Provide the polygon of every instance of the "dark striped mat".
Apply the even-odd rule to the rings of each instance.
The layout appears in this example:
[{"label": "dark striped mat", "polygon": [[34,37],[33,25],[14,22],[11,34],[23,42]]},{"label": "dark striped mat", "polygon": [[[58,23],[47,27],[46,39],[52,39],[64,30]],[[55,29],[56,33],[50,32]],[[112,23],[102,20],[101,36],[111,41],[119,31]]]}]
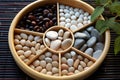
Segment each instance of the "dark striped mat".
[{"label": "dark striped mat", "polygon": [[[13,58],[9,49],[8,42],[8,32],[10,25],[11,22],[13,18],[16,14],[19,11],[25,6],[31,2],[35,1],[33,0],[0,0],[0,80],[34,80],[31,78],[22,71],[19,68],[16,64]],[[115,57],[113,51],[114,47],[113,46],[114,40],[116,36],[117,35],[113,32],[111,32],[111,46],[109,50],[108,54],[106,58],[103,62],[102,64],[94,74],[85,80],[120,80],[120,54],[116,56]],[[85,1],[94,6],[95,6],[94,0],[83,0]],[[111,15],[104,15],[108,17]]]}]

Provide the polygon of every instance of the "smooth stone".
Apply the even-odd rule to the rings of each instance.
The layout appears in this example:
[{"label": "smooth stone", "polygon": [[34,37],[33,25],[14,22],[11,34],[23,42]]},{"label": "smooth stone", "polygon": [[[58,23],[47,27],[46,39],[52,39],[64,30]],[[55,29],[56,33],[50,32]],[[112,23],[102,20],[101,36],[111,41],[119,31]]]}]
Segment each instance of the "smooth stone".
[{"label": "smooth stone", "polygon": [[23,39],[19,41],[22,46],[24,46],[26,42],[26,41],[27,40]]},{"label": "smooth stone", "polygon": [[102,50],[98,50],[94,52],[93,55],[94,58],[97,59],[101,56],[102,52]]},{"label": "smooth stone", "polygon": [[53,61],[52,64],[53,67],[59,67],[59,63],[57,61]]},{"label": "smooth stone", "polygon": [[46,67],[46,62],[47,61],[43,60],[41,62],[40,60],[40,65],[42,68]]},{"label": "smooth stone", "polygon": [[61,40],[53,40],[55,41],[51,41],[50,48],[54,50],[55,50],[59,49],[61,44]]},{"label": "smooth stone", "polygon": [[80,55],[79,55],[76,57],[80,60],[83,60],[83,57]]},{"label": "smooth stone", "polygon": [[63,13],[58,14],[61,16],[59,17],[64,17],[65,14]]},{"label": "smooth stone", "polygon": [[66,69],[64,70],[66,70],[70,67],[66,64],[62,64],[61,67],[62,70]]},{"label": "smooth stone", "polygon": [[41,73],[46,74],[47,72],[47,70],[46,69],[43,69],[42,68]]},{"label": "smooth stone", "polygon": [[70,23],[71,21],[68,17],[65,21],[66,23]]},{"label": "smooth stone", "polygon": [[52,73],[54,74],[59,72],[59,69],[55,67],[52,68]]},{"label": "smooth stone", "polygon": [[66,13],[65,16],[65,18],[70,18],[71,17],[69,13]]},{"label": "smooth stone", "polygon": [[46,70],[49,71],[53,70],[52,69],[52,64],[50,63],[49,62],[46,66]]},{"label": "smooth stone", "polygon": [[63,75],[67,75],[68,74],[68,70],[62,70],[61,73]]},{"label": "smooth stone", "polygon": [[70,30],[74,31],[78,29],[76,25],[71,25],[70,28]]},{"label": "smooth stone", "polygon": [[93,61],[89,61],[87,64],[88,67],[92,66],[94,63]]},{"label": "smooth stone", "polygon": [[75,73],[76,74],[80,72],[79,70],[75,70],[74,74]]},{"label": "smooth stone", "polygon": [[70,37],[70,33],[71,32],[67,31],[63,34],[63,39],[66,39]]},{"label": "smooth stone", "polygon": [[66,23],[64,22],[60,22],[60,26],[65,26]]},{"label": "smooth stone", "polygon": [[100,42],[96,43],[96,44],[94,48],[96,50],[103,50],[104,48],[104,44]]},{"label": "smooth stone", "polygon": [[82,23],[83,21],[83,19],[82,18],[78,18],[77,21],[78,23]]},{"label": "smooth stone", "polygon": [[76,16],[72,15],[71,18],[72,20],[76,20],[78,18]]},{"label": "smooth stone", "polygon": [[65,17],[60,17],[60,21],[65,21]]},{"label": "smooth stone", "polygon": [[66,23],[65,26],[66,28],[70,28],[71,24],[72,23]]},{"label": "smooth stone", "polygon": [[67,59],[72,57],[70,53],[66,53],[64,56],[66,57],[64,58],[68,58]]},{"label": "smooth stone", "polygon": [[27,40],[25,43],[26,46],[31,47],[32,45],[31,41]]},{"label": "smooth stone", "polygon": [[87,46],[90,47],[94,46],[97,40],[96,37],[91,37],[87,42]]},{"label": "smooth stone", "polygon": [[83,25],[87,25],[88,23],[88,21],[83,21]]},{"label": "smooth stone", "polygon": [[58,32],[58,36],[61,37],[62,37],[64,33],[63,29],[60,29]]},{"label": "smooth stone", "polygon": [[89,62],[88,58],[84,58],[84,62],[87,64]]},{"label": "smooth stone", "polygon": [[85,51],[87,47],[87,44],[84,44],[80,49],[81,51]]},{"label": "smooth stone", "polygon": [[77,26],[79,28],[83,27],[84,25],[82,23],[78,23]]},{"label": "smooth stone", "polygon": [[43,69],[41,68],[43,67],[39,66],[34,69],[39,72]]},{"label": "smooth stone", "polygon": [[64,9],[64,13],[69,13],[69,10],[68,9]]},{"label": "smooth stone", "polygon": [[58,55],[53,54],[52,57],[53,61],[58,61],[59,59]]},{"label": "smooth stone", "polygon": [[74,72],[75,68],[73,67],[69,67],[68,71],[70,72]]},{"label": "smooth stone", "polygon": [[73,68],[77,68],[79,64],[80,60],[78,59],[76,59],[73,66],[75,67]]},{"label": "smooth stone", "polygon": [[29,35],[28,38],[28,40],[33,41],[34,38],[33,35]]},{"label": "smooth stone", "polygon": [[98,39],[96,40],[100,40],[101,37],[99,31],[96,29],[92,29],[91,34],[91,36],[94,36]]},{"label": "smooth stone", "polygon": [[27,34],[23,33],[20,33],[21,38],[26,39],[28,38]]},{"label": "smooth stone", "polygon": [[47,57],[52,57],[52,53],[50,52],[46,52],[45,55]]},{"label": "smooth stone", "polygon": [[86,63],[82,61],[80,61],[81,66],[84,68],[86,67]]},{"label": "smooth stone", "polygon": [[19,44],[15,46],[15,49],[18,50],[22,50],[23,46],[22,48],[22,45],[19,45]]},{"label": "smooth stone", "polygon": [[92,48],[88,48],[85,52],[87,54],[91,56],[92,56],[93,52],[93,49]]},{"label": "smooth stone", "polygon": [[57,39],[62,41],[63,39],[63,37],[57,37],[59,38]]},{"label": "smooth stone", "polygon": [[51,63],[52,62],[52,58],[46,57],[45,60],[47,63]]},{"label": "smooth stone", "polygon": [[64,9],[66,7],[64,5],[60,5],[60,9]]},{"label": "smooth stone", "polygon": [[79,64],[78,69],[80,72],[84,70],[82,66],[80,65]]},{"label": "smooth stone", "polygon": [[24,56],[27,57],[28,57],[33,53],[29,50],[25,52],[24,51]]},{"label": "smooth stone", "polygon": [[44,60],[45,59],[45,55],[41,55],[39,58],[39,60]]},{"label": "smooth stone", "polygon": [[20,43],[21,42],[17,39],[14,39],[15,46],[16,45]]},{"label": "smooth stone", "polygon": [[46,74],[48,75],[52,75],[53,73],[50,71],[49,70]]},{"label": "smooth stone", "polygon": [[80,13],[79,12],[75,12],[75,16],[78,17],[79,17]]},{"label": "smooth stone", "polygon": [[50,46],[51,43],[49,39],[47,38],[45,38],[45,42],[47,46]]},{"label": "smooth stone", "polygon": [[62,63],[67,63],[67,59],[64,57],[62,57],[61,62]]},{"label": "smooth stone", "polygon": [[35,60],[33,63],[34,66],[36,67],[40,65],[40,61],[39,60]]},{"label": "smooth stone", "polygon": [[74,47],[78,49],[85,43],[84,39],[76,39],[74,43]]},{"label": "smooth stone", "polygon": [[71,23],[73,25],[77,25],[77,21],[76,20],[72,20]]},{"label": "smooth stone", "polygon": [[68,58],[70,59],[67,60],[67,64],[70,66],[74,65],[73,64],[73,59]]},{"label": "smooth stone", "polygon": [[87,28],[87,31],[90,32],[95,28],[92,26],[91,26]]},{"label": "smooth stone", "polygon": [[88,36],[86,37],[89,38],[91,37],[89,33],[90,32],[84,31],[82,32],[84,33]]},{"label": "smooth stone", "polygon": [[71,51],[70,53],[72,57],[75,56],[76,56],[76,52],[75,51]]},{"label": "smooth stone", "polygon": [[74,35],[75,38],[81,38],[86,39],[87,37],[88,36],[84,33],[78,32],[77,31]]},{"label": "smooth stone", "polygon": [[57,39],[58,35],[59,34],[55,31],[49,31],[46,33],[46,37],[52,40],[53,40]]},{"label": "smooth stone", "polygon": [[72,43],[72,39],[65,39],[61,44],[61,48],[64,49],[66,49],[71,46]]},{"label": "smooth stone", "polygon": [[38,42],[42,41],[42,38],[39,36],[35,36],[34,39],[34,41]]}]

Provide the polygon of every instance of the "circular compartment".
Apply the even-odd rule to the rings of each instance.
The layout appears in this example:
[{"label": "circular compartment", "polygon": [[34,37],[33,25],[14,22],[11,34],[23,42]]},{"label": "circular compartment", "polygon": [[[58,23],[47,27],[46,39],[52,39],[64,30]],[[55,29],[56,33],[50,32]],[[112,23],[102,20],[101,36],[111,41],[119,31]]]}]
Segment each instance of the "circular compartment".
[{"label": "circular compartment", "polygon": [[[110,44],[110,34],[109,30],[106,31],[104,35],[104,49],[103,49],[99,58],[95,59],[94,57],[87,54],[86,54],[90,49],[87,51],[82,51],[83,49],[80,50],[78,49],[74,46],[76,38],[74,34],[77,32],[80,32],[86,28],[87,28],[92,25],[93,22],[89,22],[87,25],[85,21],[84,23],[85,25],[82,27],[76,28],[75,30],[71,30],[75,28],[64,28],[68,26],[64,25],[61,25],[60,16],[60,5],[66,5],[63,7],[69,8],[67,7],[75,8],[74,12],[75,11],[79,10],[77,9],[82,9],[83,11],[88,13],[86,15],[90,14],[93,12],[94,8],[82,1],[76,0],[53,0],[49,1],[45,0],[39,0],[30,4],[25,7],[16,15],[11,24],[9,32],[9,46],[13,56],[16,62],[21,69],[27,74],[33,78],[38,80],[42,79],[55,80],[67,80],[80,79],[82,80],[86,78],[92,74],[100,65],[104,59],[107,54]],[[52,30],[57,31],[59,30],[62,29],[65,31],[69,31],[72,39],[72,42],[70,46],[62,51],[57,51],[50,48],[49,47],[45,42],[45,40],[47,32]],[[54,10],[57,14],[53,14],[56,16],[54,20],[58,19],[57,20],[53,26],[53,24],[51,25],[50,19],[45,19],[45,24],[38,26],[38,22],[40,21],[36,19],[42,15],[43,15],[41,11],[39,14],[35,14],[31,16],[31,10],[35,11],[35,13],[40,11],[36,11],[35,9],[39,7],[43,7],[44,6],[46,8],[50,7],[48,5],[55,5],[58,7],[56,8],[54,7],[56,6],[51,7],[56,9],[58,9],[56,11]],[[44,68],[41,72],[41,67],[38,67],[39,63],[39,57],[47,57],[51,55],[45,52],[49,52],[56,55],[59,59],[57,62],[57,70],[54,68],[57,72],[57,74],[51,75],[52,73],[48,70],[47,74],[45,69]],[[23,20],[22,22],[26,22],[30,24],[30,30],[28,29],[24,29],[23,26],[25,26],[25,28],[28,28],[28,25],[25,25],[18,27],[21,20]],[[28,15],[28,13],[30,14],[29,18],[31,18],[32,16],[32,19],[24,21],[23,19],[25,15]],[[70,65],[69,66],[67,70],[69,71],[62,70],[65,68],[65,64],[63,64],[64,60],[68,60],[67,61],[66,65]],[[53,61],[51,56],[50,58],[47,58],[48,64],[50,59],[50,61]],[[44,11],[46,16],[46,14],[47,12],[51,12],[51,8],[49,11],[47,10]],[[41,27],[45,27],[44,31],[40,31]],[[88,38],[86,42],[86,43],[90,42]],[[32,30],[34,25],[35,29],[36,30]],[[72,56],[72,58],[68,58],[68,56]],[[64,76],[64,72],[70,72],[65,74]],[[72,23],[73,25],[75,21],[72,21]],[[101,19],[103,19],[103,17],[98,18]],[[48,26],[48,25],[50,21],[50,26]],[[29,54],[33,54],[34,52],[34,56]],[[84,69],[82,72],[81,69],[84,68]],[[62,24],[67,24],[63,22]],[[25,51],[27,50],[32,50],[30,51]],[[75,19],[73,16],[72,19]],[[67,12],[66,8],[65,11],[66,12]],[[32,23],[32,27],[31,29],[31,25]],[[50,64],[46,66],[48,67]],[[79,64],[79,68],[78,70],[78,66]],[[54,55],[53,60],[55,57]],[[31,65],[34,64],[35,66]],[[75,14],[78,15],[78,14],[79,13]],[[48,15],[51,16],[51,14]],[[24,18],[27,19],[29,19],[28,18]],[[69,20],[66,21],[69,22]],[[37,27],[35,26],[36,24],[37,26]],[[82,33],[78,34],[81,35],[81,34]],[[17,36],[14,35],[18,34],[17,35]],[[67,16],[68,18],[68,13]],[[81,25],[80,23],[79,26]],[[29,39],[28,37],[29,35]],[[77,57],[76,55],[77,53]],[[89,60],[89,64],[88,62]],[[72,61],[72,65],[71,63]],[[75,71],[74,69],[75,67]]]},{"label": "circular compartment", "polygon": [[[45,45],[50,51],[58,53],[64,52],[69,50],[73,45],[74,41],[74,37],[72,32],[68,29],[64,27],[56,26],[52,26],[54,27],[49,28],[45,33],[43,36],[43,41]],[[47,38],[47,42],[46,40]],[[47,43],[48,41],[48,45]],[[52,44],[54,45],[51,45]]]}]

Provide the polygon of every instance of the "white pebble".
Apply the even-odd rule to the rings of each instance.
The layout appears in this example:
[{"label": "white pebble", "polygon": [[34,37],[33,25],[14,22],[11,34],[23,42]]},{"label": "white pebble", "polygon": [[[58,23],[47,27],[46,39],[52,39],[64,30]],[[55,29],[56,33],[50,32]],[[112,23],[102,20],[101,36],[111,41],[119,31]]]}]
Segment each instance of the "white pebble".
[{"label": "white pebble", "polygon": [[70,23],[71,21],[68,17],[65,21],[66,23]]},{"label": "white pebble", "polygon": [[77,25],[77,21],[75,20],[71,20],[71,24],[73,25]]},{"label": "white pebble", "polygon": [[53,70],[52,69],[52,64],[50,63],[49,62],[46,66],[46,70],[49,71]]},{"label": "white pebble", "polygon": [[83,27],[84,25],[82,23],[78,23],[77,26],[79,28]]},{"label": "white pebble", "polygon": [[65,22],[60,22],[60,26],[65,26]]},{"label": "white pebble", "polygon": [[42,68],[41,73],[46,74],[47,72],[47,70],[46,69],[43,69]]},{"label": "white pebble", "polygon": [[83,24],[86,25],[89,23],[87,21],[83,21]]},{"label": "white pebble", "polygon": [[66,9],[69,9],[69,6],[65,6]]},{"label": "white pebble", "polygon": [[63,29],[60,29],[58,32],[58,36],[61,37],[62,37],[64,33]]},{"label": "white pebble", "polygon": [[47,63],[51,63],[52,61],[52,59],[48,57],[46,57],[45,60]]},{"label": "white pebble", "polygon": [[21,38],[26,39],[28,38],[27,34],[23,33],[20,33]]},{"label": "white pebble", "polygon": [[76,25],[72,25],[70,28],[73,32],[74,31],[78,29]]},{"label": "white pebble", "polygon": [[50,42],[51,43],[49,39],[47,38],[45,38],[45,43],[46,41],[47,46],[50,46]]},{"label": "white pebble", "polygon": [[63,9],[59,9],[59,12],[63,12],[64,10]]},{"label": "white pebble", "polygon": [[28,40],[33,41],[34,38],[33,35],[29,35],[28,38]]},{"label": "white pebble", "polygon": [[40,38],[40,36],[35,36],[34,39],[34,41],[39,42]]},{"label": "white pebble", "polygon": [[70,59],[67,60],[67,64],[70,66],[74,65],[73,64],[73,59],[68,58]]},{"label": "white pebble", "polygon": [[89,16],[89,14],[90,13],[86,12],[85,11],[84,16],[88,17],[86,16]]},{"label": "white pebble", "polygon": [[80,10],[78,8],[74,8],[74,11],[77,12]]},{"label": "white pebble", "polygon": [[60,13],[60,17],[64,17],[65,14],[64,13]]},{"label": "white pebble", "polygon": [[53,72],[49,71],[45,74],[50,75],[52,75],[52,73]]},{"label": "white pebble", "polygon": [[45,66],[46,68],[46,61],[42,60],[41,62],[40,60],[40,66],[44,68]]},{"label": "white pebble", "polygon": [[78,23],[82,23],[83,21],[83,19],[82,18],[78,18],[77,21]]},{"label": "white pebble", "polygon": [[78,13],[77,11],[75,14],[76,17],[79,17],[80,15],[79,11]]},{"label": "white pebble", "polygon": [[36,67],[40,65],[40,61],[39,60],[35,60],[33,63],[34,66]]},{"label": "white pebble", "polygon": [[74,11],[70,11],[70,15],[74,15]]},{"label": "white pebble", "polygon": [[73,67],[69,67],[68,71],[70,72],[74,72],[75,68]]},{"label": "white pebble", "polygon": [[85,12],[81,9],[80,8],[79,13],[83,14]]},{"label": "white pebble", "polygon": [[54,40],[58,37],[58,33],[55,31],[49,31],[46,33],[46,37],[52,40]]},{"label": "white pebble", "polygon": [[82,18],[86,21],[88,20],[88,17],[87,18],[86,16]]},{"label": "white pebble", "polygon": [[65,21],[65,17],[60,17],[60,21]]},{"label": "white pebble", "polygon": [[76,16],[72,15],[71,18],[72,20],[76,20],[77,19]]},{"label": "white pebble", "polygon": [[78,17],[81,18],[83,19],[84,15],[82,14]]},{"label": "white pebble", "polygon": [[47,57],[51,57],[52,55],[52,53],[50,52],[46,52],[45,55]]},{"label": "white pebble", "polygon": [[67,23],[66,22],[65,27],[70,28],[71,24],[72,23]]},{"label": "white pebble", "polygon": [[68,13],[66,13],[65,16],[65,18],[70,18],[70,14]]},{"label": "white pebble", "polygon": [[55,67],[52,68],[52,73],[58,73],[59,71],[59,69]]},{"label": "white pebble", "polygon": [[68,9],[64,9],[64,13],[69,13],[69,10]]},{"label": "white pebble", "polygon": [[73,7],[70,7],[69,10],[73,10]]},{"label": "white pebble", "polygon": [[32,52],[29,50],[25,52],[24,51],[24,56],[27,57],[29,57],[30,56]]},{"label": "white pebble", "polygon": [[76,52],[74,51],[72,51],[70,52],[71,56],[75,56],[76,54]]}]

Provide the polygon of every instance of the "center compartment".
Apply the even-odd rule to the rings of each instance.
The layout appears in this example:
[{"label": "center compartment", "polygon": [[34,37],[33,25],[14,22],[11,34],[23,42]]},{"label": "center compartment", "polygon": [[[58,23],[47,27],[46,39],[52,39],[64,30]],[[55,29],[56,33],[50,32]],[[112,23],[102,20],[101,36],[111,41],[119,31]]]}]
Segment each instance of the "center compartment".
[{"label": "center compartment", "polygon": [[64,27],[58,26],[54,26],[50,28],[49,28],[45,33],[43,36],[43,40],[44,44],[49,50],[53,52],[58,53],[64,52],[68,50],[73,46],[74,42],[74,37],[72,32],[68,29]]}]

